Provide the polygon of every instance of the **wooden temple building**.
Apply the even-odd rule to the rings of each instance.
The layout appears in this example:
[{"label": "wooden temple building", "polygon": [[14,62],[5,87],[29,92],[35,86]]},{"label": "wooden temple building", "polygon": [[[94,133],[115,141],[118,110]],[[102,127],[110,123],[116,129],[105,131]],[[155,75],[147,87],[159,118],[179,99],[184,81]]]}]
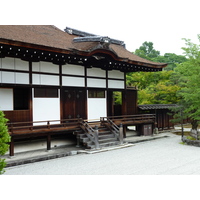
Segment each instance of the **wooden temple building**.
[{"label": "wooden temple building", "polygon": [[[8,124],[11,137],[10,150],[10,156],[14,155],[14,142],[19,139],[43,136],[47,138],[47,149],[51,149],[51,135],[58,134],[76,133],[83,143],[89,141],[97,147],[99,143],[95,142],[100,136],[100,129],[98,135],[97,139],[93,133],[97,132],[97,122],[112,133],[119,141],[120,124],[124,126],[123,136],[126,136],[125,127],[128,125],[136,125],[143,135],[147,124],[151,128],[149,134],[151,134],[155,123],[155,114],[139,114],[137,103],[137,89],[126,87],[126,72],[133,72],[142,71],[151,72],[160,71],[168,65],[164,63],[155,63],[139,57],[133,54],[127,50],[123,41],[96,35],[73,29],[68,27],[63,31],[54,26],[48,25],[31,25],[7,26],[2,25],[0,28],[0,108],[9,120]],[[114,100],[114,94],[116,91],[121,93],[122,99],[122,104],[117,109]]]}]

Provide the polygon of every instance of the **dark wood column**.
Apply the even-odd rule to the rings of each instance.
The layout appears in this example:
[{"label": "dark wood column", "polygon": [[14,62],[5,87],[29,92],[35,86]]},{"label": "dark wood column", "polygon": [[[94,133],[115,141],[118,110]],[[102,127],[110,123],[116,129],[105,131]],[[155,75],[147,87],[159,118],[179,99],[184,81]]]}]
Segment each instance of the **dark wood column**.
[{"label": "dark wood column", "polygon": [[9,154],[10,156],[14,156],[14,140],[12,136],[11,137],[10,145],[9,149],[10,147],[9,151],[10,150]]},{"label": "dark wood column", "polygon": [[47,150],[51,150],[51,135],[49,133],[47,136]]}]

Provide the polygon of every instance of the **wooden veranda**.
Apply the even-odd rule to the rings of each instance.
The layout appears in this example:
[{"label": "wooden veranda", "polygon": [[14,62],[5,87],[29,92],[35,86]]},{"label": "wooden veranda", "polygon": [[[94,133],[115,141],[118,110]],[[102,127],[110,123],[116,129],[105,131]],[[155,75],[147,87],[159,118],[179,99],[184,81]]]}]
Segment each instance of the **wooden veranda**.
[{"label": "wooden veranda", "polygon": [[109,121],[109,124],[111,121],[114,125],[119,127],[122,123],[123,127],[123,137],[126,137],[126,130],[127,126],[137,126],[137,129],[140,133],[140,135],[145,135],[145,125],[150,125],[151,127],[151,135],[153,130],[156,118],[154,114],[141,114],[139,115],[126,115],[122,116],[102,117],[101,116],[100,121],[92,122],[87,121],[89,120],[84,120],[80,118],[72,119],[56,120],[46,121],[24,122],[20,122],[8,123],[8,127],[10,136],[11,136],[10,149],[10,156],[14,156],[14,142],[17,140],[24,139],[42,137],[40,136],[46,137],[47,145],[47,150],[51,150],[51,136],[55,135],[72,133],[76,133],[83,130],[81,128],[82,121],[86,122],[92,127],[102,124],[103,124]]}]

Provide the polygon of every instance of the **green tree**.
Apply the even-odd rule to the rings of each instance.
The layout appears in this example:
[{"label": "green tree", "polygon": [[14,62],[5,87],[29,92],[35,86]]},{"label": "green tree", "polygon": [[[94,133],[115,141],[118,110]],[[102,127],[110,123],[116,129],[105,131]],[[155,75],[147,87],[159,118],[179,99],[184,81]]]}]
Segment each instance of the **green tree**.
[{"label": "green tree", "polygon": [[164,56],[159,56],[153,59],[152,61],[157,62],[163,63],[167,63],[169,65],[165,68],[163,69],[169,71],[169,70],[173,70],[178,66],[176,65],[184,62],[188,60],[187,59],[185,56],[181,55],[177,55],[173,53],[165,53]]},{"label": "green tree", "polygon": [[[0,156],[4,155],[7,151],[9,147],[8,142],[10,142],[10,137],[8,131],[7,125],[6,124],[8,120],[4,117],[4,114],[1,110],[0,113]],[[6,166],[5,159],[1,159],[0,157],[0,174],[3,174],[4,172],[4,167]]]},{"label": "green tree", "polygon": [[[184,39],[185,41],[186,47],[182,48],[183,49],[186,56],[188,58],[186,62],[179,64],[177,68],[175,69],[174,76],[176,76],[178,84],[182,88],[177,92],[177,96],[182,99],[179,103],[180,105],[183,109],[184,116],[190,118],[191,120],[192,125],[192,129],[197,133],[197,128],[200,121],[200,89],[200,45],[192,43],[190,39]],[[200,33],[198,37],[200,43]]]},{"label": "green tree", "polygon": [[162,56],[161,54],[160,56],[160,51],[155,50],[152,42],[148,42],[146,41],[139,47],[140,48],[135,50],[134,54],[151,61],[162,63],[166,63],[169,65],[163,69],[168,71],[170,70],[174,70],[175,66],[176,68],[177,64],[179,64],[186,61],[187,60],[185,56],[181,55],[177,55],[173,53],[166,53]]},{"label": "green tree", "polygon": [[154,58],[158,57],[160,54],[160,52],[154,49],[153,44],[152,42],[148,42],[146,41],[142,44],[143,45],[138,48],[140,49],[136,49],[134,53],[134,54],[146,59],[151,60]]},{"label": "green tree", "polygon": [[126,77],[128,86],[136,86],[138,89],[138,104],[173,104],[177,103],[180,99],[180,97],[176,96],[176,92],[181,88],[177,83],[177,78],[173,75],[173,71],[178,64],[188,61],[186,57],[181,55],[177,55],[173,53],[165,53],[164,56],[161,56],[159,51],[155,50],[152,42],[144,42],[139,48],[135,50],[134,54],[146,59],[156,62],[166,63],[169,65],[161,72],[138,72],[128,73]]},{"label": "green tree", "polygon": [[176,93],[180,88],[177,84],[173,82],[170,78],[173,72],[174,71],[162,71],[158,72],[139,72],[131,73],[127,74],[127,85],[132,86],[136,86],[138,89],[138,104],[173,104],[177,103],[179,99],[176,95]]}]

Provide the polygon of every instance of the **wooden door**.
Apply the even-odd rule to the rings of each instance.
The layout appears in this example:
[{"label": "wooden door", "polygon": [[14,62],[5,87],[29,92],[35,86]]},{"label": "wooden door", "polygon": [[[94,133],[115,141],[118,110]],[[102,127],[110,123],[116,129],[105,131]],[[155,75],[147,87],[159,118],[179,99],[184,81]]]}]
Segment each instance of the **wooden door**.
[{"label": "wooden door", "polygon": [[137,91],[135,90],[127,90],[123,92],[122,103],[122,114],[125,115],[133,115],[138,113],[137,108]]},{"label": "wooden door", "polygon": [[63,99],[63,118],[66,119],[82,118],[85,119],[87,115],[86,110],[87,110],[86,105],[86,92],[83,90],[78,90],[66,89],[64,90]]}]

